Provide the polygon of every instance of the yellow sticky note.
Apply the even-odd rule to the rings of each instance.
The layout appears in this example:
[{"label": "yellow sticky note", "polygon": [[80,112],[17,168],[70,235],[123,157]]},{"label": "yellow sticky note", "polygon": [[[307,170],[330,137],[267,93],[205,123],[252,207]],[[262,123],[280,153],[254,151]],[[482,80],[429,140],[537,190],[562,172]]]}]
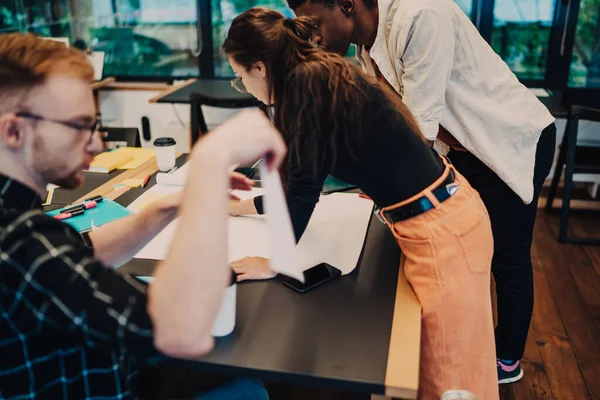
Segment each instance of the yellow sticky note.
[{"label": "yellow sticky note", "polygon": [[104,173],[108,173],[121,166],[129,163],[134,160],[133,155],[117,151],[111,151],[98,154],[91,163],[88,172]]},{"label": "yellow sticky note", "polygon": [[145,179],[137,178],[130,178],[123,181],[123,184],[131,188],[135,188],[139,187],[143,184],[144,180]]}]

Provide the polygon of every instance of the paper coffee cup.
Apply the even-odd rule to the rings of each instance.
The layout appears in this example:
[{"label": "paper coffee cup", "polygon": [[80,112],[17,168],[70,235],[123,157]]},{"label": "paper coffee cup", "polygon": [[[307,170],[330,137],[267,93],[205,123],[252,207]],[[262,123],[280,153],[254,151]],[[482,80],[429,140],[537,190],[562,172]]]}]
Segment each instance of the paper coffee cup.
[{"label": "paper coffee cup", "polygon": [[167,171],[175,167],[176,157],[176,142],[173,138],[167,137],[163,137],[154,140],[153,145],[156,156],[156,160],[160,171]]},{"label": "paper coffee cup", "polygon": [[236,274],[232,271],[230,282],[230,284],[225,291],[225,294],[216,320],[213,326],[212,333],[213,336],[218,337],[226,336],[232,333],[235,327],[236,313],[236,301],[237,293]]}]

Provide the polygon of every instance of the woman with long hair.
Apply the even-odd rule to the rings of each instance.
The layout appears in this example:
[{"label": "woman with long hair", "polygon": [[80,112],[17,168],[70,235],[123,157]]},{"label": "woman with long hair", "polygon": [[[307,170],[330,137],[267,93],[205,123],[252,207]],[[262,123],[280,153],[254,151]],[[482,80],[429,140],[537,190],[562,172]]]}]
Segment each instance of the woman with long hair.
[{"label": "woman with long hair", "polygon": [[[341,57],[321,50],[311,43],[314,27],[308,19],[288,19],[276,11],[258,7],[245,11],[233,21],[223,48],[237,77],[232,83],[237,88],[252,94],[265,104],[272,106],[274,124],[283,135],[290,151],[285,170],[286,197],[297,241],[302,235],[319,198],[324,179],[330,175],[357,186],[375,201],[380,218],[388,225],[403,253],[402,270],[421,303],[423,316],[419,399],[438,399],[448,389],[467,389],[486,400],[498,399],[498,392],[490,288],[490,276],[493,242],[489,218],[479,195],[446,159],[442,158],[426,144],[416,122],[399,97],[388,88],[371,79]],[[242,280],[271,277],[267,260],[249,257],[231,265]],[[262,213],[262,200],[258,199],[232,203],[230,210],[233,215]]]}]

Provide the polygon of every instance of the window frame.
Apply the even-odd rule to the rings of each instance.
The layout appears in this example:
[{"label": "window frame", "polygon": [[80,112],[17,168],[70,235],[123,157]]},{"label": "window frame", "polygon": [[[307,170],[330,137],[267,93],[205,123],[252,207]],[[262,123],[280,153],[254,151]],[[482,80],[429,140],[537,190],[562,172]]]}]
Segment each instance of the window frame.
[{"label": "window frame", "polygon": [[[522,83],[529,87],[539,87],[553,90],[564,91],[588,98],[594,97],[593,93],[600,93],[600,89],[590,88],[568,88],[568,82],[581,0],[555,0],[554,12],[548,45],[548,52],[544,79],[521,79]],[[201,40],[203,50],[198,57],[198,63],[199,69],[197,78],[204,79],[230,79],[230,77],[215,77],[213,53],[214,39],[212,33],[211,0],[197,0],[197,29],[199,44]],[[471,13],[470,18],[485,40],[490,44],[493,28],[495,0],[473,0],[471,6]],[[148,80],[152,77],[128,77],[127,79],[139,79]],[[183,77],[173,77],[170,81]],[[165,80],[161,77],[157,80]]]},{"label": "window frame", "polygon": [[[552,89],[565,89],[568,77],[568,67],[565,75],[564,67],[565,57],[570,56],[570,50],[572,50],[572,44],[564,47],[562,57],[561,53],[563,33],[568,44],[570,29],[576,27],[576,19],[574,26],[565,28],[567,4],[577,2],[578,4],[580,0],[554,0],[554,14],[548,44],[548,52],[546,60],[545,75],[543,79],[519,79],[523,84],[529,87],[536,87]],[[495,0],[474,0],[479,7],[481,7],[480,18],[474,22],[484,39],[491,44],[494,22],[494,16]],[[570,6],[574,9],[574,3]],[[571,15],[575,14],[572,9]]]},{"label": "window frame", "polygon": [[[554,0],[554,12],[548,45],[545,75],[544,79],[538,79],[532,80],[524,79],[520,81],[529,87],[540,87],[552,90],[566,91],[583,98],[591,98],[600,92],[600,88],[569,87],[568,83],[579,15],[582,0]],[[214,41],[212,29],[212,9],[211,0],[195,0],[197,16],[196,23],[196,31],[198,43],[202,50],[197,57],[198,73],[185,75],[156,76],[114,75],[115,80],[122,81],[171,82],[178,80],[191,78],[227,80],[231,77],[215,77],[215,63],[213,51]],[[485,40],[490,44],[493,28],[495,0],[472,0],[470,18]],[[15,0],[17,12],[24,12],[22,0]],[[114,14],[117,4],[117,0],[110,0],[111,8]]]}]

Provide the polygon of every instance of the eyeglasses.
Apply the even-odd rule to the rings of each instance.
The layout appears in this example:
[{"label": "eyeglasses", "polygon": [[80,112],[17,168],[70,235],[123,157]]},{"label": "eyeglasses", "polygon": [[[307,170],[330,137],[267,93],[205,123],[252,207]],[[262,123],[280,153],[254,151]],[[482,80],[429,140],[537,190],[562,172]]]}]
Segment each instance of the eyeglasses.
[{"label": "eyeglasses", "polygon": [[90,141],[93,136],[98,126],[101,125],[101,115],[97,114],[95,121],[90,125],[89,124],[85,125],[70,121],[65,121],[48,118],[35,114],[27,112],[20,112],[16,114],[18,118],[19,117],[33,120],[38,121],[44,121],[56,124],[59,124],[78,131],[81,132],[90,132]]},{"label": "eyeglasses", "polygon": [[242,78],[243,74],[247,71],[243,71],[241,74],[232,80],[231,81],[231,87],[235,88],[240,93],[244,94],[248,93],[248,92],[243,82]]}]

